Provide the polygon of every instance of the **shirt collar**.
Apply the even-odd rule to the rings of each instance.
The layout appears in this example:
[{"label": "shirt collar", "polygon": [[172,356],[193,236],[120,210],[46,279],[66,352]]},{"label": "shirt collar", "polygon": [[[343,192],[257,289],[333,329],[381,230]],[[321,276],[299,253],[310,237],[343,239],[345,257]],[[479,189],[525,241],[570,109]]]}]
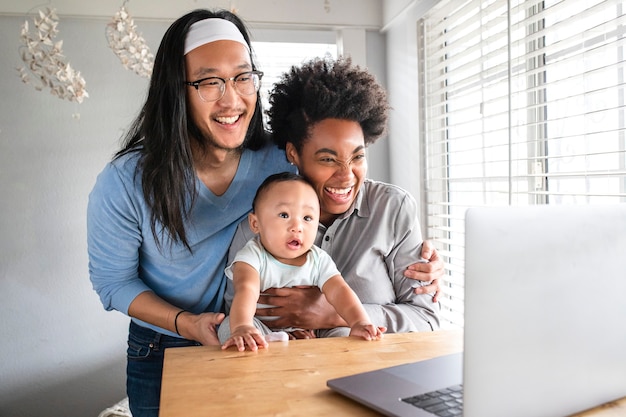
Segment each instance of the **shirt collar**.
[{"label": "shirt collar", "polygon": [[354,213],[359,216],[364,218],[369,217],[370,213],[370,208],[368,202],[366,198],[366,191],[367,185],[370,181],[366,179],[361,186],[355,200],[348,210],[345,213],[338,217],[338,219],[344,219],[350,217]]}]

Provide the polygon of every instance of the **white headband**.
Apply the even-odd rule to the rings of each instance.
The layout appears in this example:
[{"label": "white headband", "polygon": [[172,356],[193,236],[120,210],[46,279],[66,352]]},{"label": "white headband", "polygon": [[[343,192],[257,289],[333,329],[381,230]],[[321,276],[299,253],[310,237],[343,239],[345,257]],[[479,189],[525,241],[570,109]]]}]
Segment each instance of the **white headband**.
[{"label": "white headband", "polygon": [[250,53],[249,45],[246,42],[243,36],[236,26],[230,21],[220,18],[209,18],[197,22],[191,25],[186,37],[184,51],[185,55],[194,49],[205,44],[221,40],[230,40],[238,42],[244,45]]}]

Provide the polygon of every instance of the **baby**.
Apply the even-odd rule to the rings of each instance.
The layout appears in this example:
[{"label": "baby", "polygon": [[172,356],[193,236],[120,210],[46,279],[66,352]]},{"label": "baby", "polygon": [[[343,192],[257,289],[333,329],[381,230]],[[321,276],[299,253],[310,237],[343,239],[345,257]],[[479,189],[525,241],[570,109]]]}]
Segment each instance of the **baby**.
[{"label": "baby", "polygon": [[236,255],[231,265],[226,268],[226,275],[233,280],[234,296],[229,315],[219,327],[218,335],[223,349],[234,346],[239,350],[265,348],[268,344],[265,337],[273,331],[258,319],[254,317],[260,293],[268,288],[289,287],[301,285],[317,285],[329,302],[349,325],[351,336],[358,336],[368,340],[379,340],[387,329],[373,325],[356,294],[346,283],[329,255],[313,244],[318,228],[320,208],[317,196],[312,186],[300,175],[289,173],[270,175],[260,186],[253,201],[253,210],[248,217],[250,228],[257,236],[249,241]]}]

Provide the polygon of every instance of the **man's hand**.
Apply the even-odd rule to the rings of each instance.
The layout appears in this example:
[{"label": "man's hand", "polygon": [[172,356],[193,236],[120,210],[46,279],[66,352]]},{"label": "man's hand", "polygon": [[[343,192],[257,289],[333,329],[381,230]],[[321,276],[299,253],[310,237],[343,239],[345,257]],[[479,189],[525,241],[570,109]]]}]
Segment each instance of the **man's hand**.
[{"label": "man's hand", "polygon": [[216,326],[220,324],[224,319],[225,315],[222,313],[203,313],[198,315],[187,312],[180,314],[177,322],[180,334],[187,339],[196,341],[204,345],[220,345],[220,343],[217,335]]},{"label": "man's hand", "polygon": [[431,283],[427,285],[418,287],[414,289],[415,294],[421,294],[434,293],[432,300],[436,304],[441,291],[439,283],[440,278],[444,276],[444,263],[439,257],[437,250],[433,247],[430,241],[423,241],[421,257],[429,262],[418,262],[407,267],[403,275],[408,278]]}]

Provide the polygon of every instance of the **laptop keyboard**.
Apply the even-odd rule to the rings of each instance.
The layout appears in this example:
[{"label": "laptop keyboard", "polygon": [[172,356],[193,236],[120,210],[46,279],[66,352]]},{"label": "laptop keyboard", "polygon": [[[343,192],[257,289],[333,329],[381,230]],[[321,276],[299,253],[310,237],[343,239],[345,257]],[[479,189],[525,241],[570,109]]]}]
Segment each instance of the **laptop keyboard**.
[{"label": "laptop keyboard", "polygon": [[440,417],[444,417],[461,416],[463,408],[463,397],[462,384],[414,396],[400,399],[406,402]]}]

